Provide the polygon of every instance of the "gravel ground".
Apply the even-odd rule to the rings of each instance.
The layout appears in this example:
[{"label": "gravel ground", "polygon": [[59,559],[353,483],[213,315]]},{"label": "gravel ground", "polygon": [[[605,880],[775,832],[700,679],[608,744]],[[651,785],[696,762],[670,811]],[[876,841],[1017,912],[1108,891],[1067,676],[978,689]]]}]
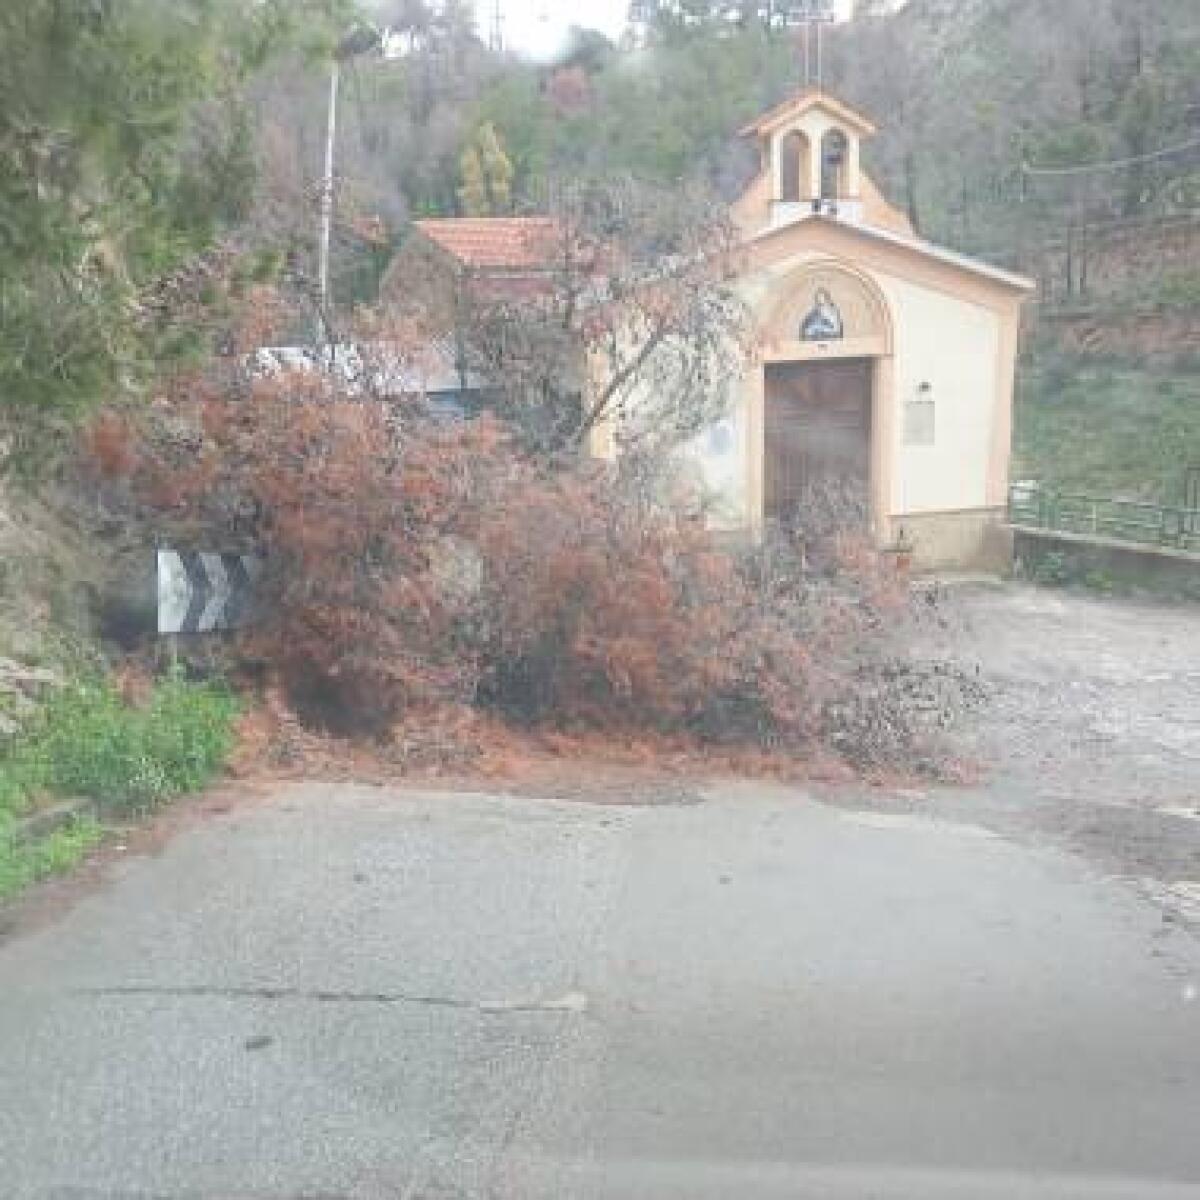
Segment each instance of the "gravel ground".
[{"label": "gravel ground", "polygon": [[951,662],[981,680],[988,700],[968,715],[957,734],[963,755],[981,765],[981,781],[976,787],[895,795],[853,792],[834,799],[855,806],[900,806],[981,824],[1009,838],[1053,844],[1081,854],[1111,874],[1131,879],[1162,904],[1166,920],[1200,924],[1200,610],[1192,607],[1137,603],[1029,586],[976,584],[952,586],[940,592],[916,653]]}]

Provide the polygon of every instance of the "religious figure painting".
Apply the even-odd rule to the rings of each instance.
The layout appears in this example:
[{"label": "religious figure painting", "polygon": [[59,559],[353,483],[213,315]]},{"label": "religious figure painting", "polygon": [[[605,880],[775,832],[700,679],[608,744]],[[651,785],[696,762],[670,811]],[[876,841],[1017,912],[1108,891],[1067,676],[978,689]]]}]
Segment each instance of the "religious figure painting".
[{"label": "religious figure painting", "polygon": [[839,309],[826,288],[819,288],[815,295],[813,306],[802,322],[801,329],[801,341],[828,341],[842,338],[844,333],[843,320]]}]

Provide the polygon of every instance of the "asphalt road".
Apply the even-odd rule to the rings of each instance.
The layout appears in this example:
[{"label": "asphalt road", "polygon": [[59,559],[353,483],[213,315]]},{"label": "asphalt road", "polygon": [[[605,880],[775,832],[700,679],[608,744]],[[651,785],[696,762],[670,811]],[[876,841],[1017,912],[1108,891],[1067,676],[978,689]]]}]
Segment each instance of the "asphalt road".
[{"label": "asphalt road", "polygon": [[0,944],[0,1196],[16,1198],[283,1198],[856,1197],[1178,1197],[1200,1195],[1200,946],[1129,885],[1103,876],[1083,860],[1010,842],[971,825],[832,808],[761,785],[720,788],[699,806],[628,808],[470,796],[448,797],[309,784],[185,827],[159,854],[127,858],[109,881],[48,927]]}]

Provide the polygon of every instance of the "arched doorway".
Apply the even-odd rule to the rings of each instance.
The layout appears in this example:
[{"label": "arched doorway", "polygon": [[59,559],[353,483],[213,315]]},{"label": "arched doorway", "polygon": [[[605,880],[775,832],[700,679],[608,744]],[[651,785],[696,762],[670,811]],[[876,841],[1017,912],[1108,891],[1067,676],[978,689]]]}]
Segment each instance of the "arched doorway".
[{"label": "arched doorway", "polygon": [[817,260],[779,283],[762,315],[761,407],[754,422],[758,467],[751,470],[757,486],[759,520],[790,523],[804,505],[836,503],[840,513],[865,527],[881,528],[885,516],[889,468],[886,453],[891,425],[887,404],[891,389],[892,330],[886,303],[873,280],[840,260]]}]

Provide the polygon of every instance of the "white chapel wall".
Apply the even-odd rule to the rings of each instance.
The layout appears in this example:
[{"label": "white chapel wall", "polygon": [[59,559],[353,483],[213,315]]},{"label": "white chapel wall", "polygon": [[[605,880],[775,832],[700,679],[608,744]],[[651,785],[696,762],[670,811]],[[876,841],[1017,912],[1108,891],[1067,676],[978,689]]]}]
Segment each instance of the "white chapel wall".
[{"label": "white chapel wall", "polygon": [[[888,275],[874,275],[891,309],[895,335],[893,439],[888,451],[893,460],[891,508],[893,514],[955,511],[987,507],[987,486],[997,410],[998,360],[1002,325],[996,312],[955,296]],[[932,404],[933,437],[930,444],[911,444],[906,427],[906,405],[915,399]]]}]

